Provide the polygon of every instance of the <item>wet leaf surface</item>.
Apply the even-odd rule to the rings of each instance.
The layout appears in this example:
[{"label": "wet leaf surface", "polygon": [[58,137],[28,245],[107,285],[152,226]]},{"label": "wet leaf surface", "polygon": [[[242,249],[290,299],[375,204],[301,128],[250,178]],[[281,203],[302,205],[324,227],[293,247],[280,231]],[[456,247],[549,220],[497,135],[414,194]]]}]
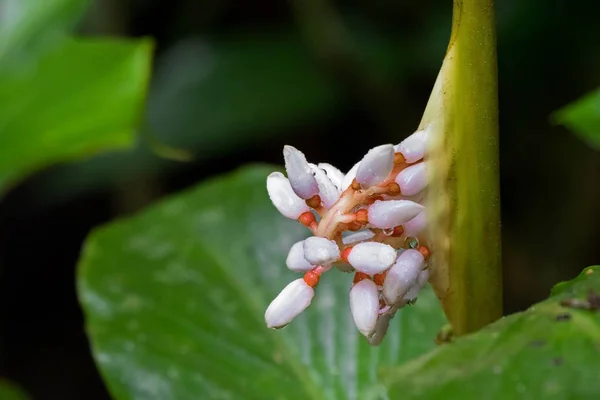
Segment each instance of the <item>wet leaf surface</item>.
[{"label": "wet leaf surface", "polygon": [[110,224],[95,231],[86,242],[79,269],[79,295],[87,317],[87,327],[97,362],[115,398],[122,399],[363,399],[367,393],[377,393],[377,366],[398,364],[433,348],[436,334],[444,322],[443,314],[431,290],[425,290],[415,306],[408,307],[396,316],[382,346],[373,349],[355,329],[349,312],[348,293],[352,276],[338,271],[327,273],[319,285],[312,305],[285,329],[276,331],[267,330],[263,319],[264,311],[271,300],[287,283],[299,276],[285,268],[285,258],[291,245],[308,233],[304,227],[279,215],[268,199],[264,182],[270,168],[250,167],[205,183],[166,200],[133,217]]}]

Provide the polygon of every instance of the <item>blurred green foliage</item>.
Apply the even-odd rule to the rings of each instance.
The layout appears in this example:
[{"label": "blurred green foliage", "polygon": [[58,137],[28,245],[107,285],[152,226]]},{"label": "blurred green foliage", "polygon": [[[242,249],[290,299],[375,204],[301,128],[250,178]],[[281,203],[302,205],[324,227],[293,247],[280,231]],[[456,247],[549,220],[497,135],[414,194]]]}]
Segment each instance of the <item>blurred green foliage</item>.
[{"label": "blurred green foliage", "polygon": [[[335,111],[346,106],[349,99],[342,83],[321,66],[299,35],[290,29],[253,35],[241,34],[190,37],[175,43],[161,54],[157,61],[145,115],[144,137],[151,140],[141,141],[133,152],[106,154],[52,171],[40,186],[47,201],[60,201],[86,192],[104,190],[119,183],[164,175],[183,166],[160,156],[151,143],[155,139],[192,153],[195,162],[208,162],[217,157],[247,146],[256,146],[282,134],[291,127],[304,125],[331,118]],[[392,73],[404,69],[402,52],[394,52],[394,43],[363,28],[355,33],[360,54],[375,76],[383,82],[391,79]]]},{"label": "blurred green foliage", "polygon": [[549,299],[535,305],[526,311],[506,317],[473,334],[458,339],[410,362],[385,372],[384,381],[389,387],[390,399],[441,399],[454,398],[469,399],[473,398],[498,399],[516,398],[539,399],[596,399],[600,393],[600,382],[597,378],[600,367],[600,266],[586,268],[575,280],[557,285]]},{"label": "blurred green foliage", "polygon": [[0,192],[26,175],[50,164],[84,157],[104,150],[130,147],[134,142],[134,134],[145,96],[149,77],[152,46],[149,40],[82,39],[66,36],[88,3],[82,0],[52,0],[22,1],[5,0],[0,3],[3,21],[0,37]]},{"label": "blurred green foliage", "polygon": [[600,88],[594,92],[587,95],[566,106],[553,114],[553,120],[557,123],[561,124],[567,127],[576,134],[591,147],[600,151]]},{"label": "blurred green foliage", "polygon": [[[146,112],[145,137],[158,138],[161,142],[177,146],[192,153],[195,161],[208,159],[259,140],[265,140],[285,128],[311,118],[326,116],[335,106],[336,92],[333,83],[310,62],[310,57],[302,47],[299,38],[287,34],[258,35],[257,37],[238,36],[212,41],[195,38],[177,43],[162,56],[157,64]],[[88,161],[60,169],[51,174],[45,184],[51,198],[61,199],[92,190],[100,190],[120,182],[154,174],[162,174],[178,166],[171,161],[159,158],[147,141],[142,141],[131,153],[107,154]]]},{"label": "blurred green foliage", "polygon": [[95,231],[87,241],[79,267],[78,287],[95,356],[111,391],[116,399],[217,399],[221,398],[266,399],[301,399],[312,398],[345,399],[361,398],[376,385],[376,371],[379,366],[402,363],[433,348],[437,332],[445,321],[439,304],[432,290],[424,290],[415,306],[405,308],[396,315],[381,346],[372,348],[355,328],[348,304],[348,294],[353,275],[333,270],[322,278],[311,307],[282,331],[269,331],[262,317],[268,304],[284,286],[299,276],[283,267],[289,246],[306,236],[308,230],[296,222],[283,218],[270,203],[265,187],[266,177],[271,170],[266,167],[248,167],[211,181],[161,202],[134,217],[112,223]]},{"label": "blurred green foliage", "polygon": [[[359,394],[370,395],[376,366],[410,360],[432,348],[432,338],[443,319],[430,290],[395,320],[386,345],[371,350],[355,332],[345,307],[349,281],[324,279],[316,304],[284,331],[268,332],[262,323],[262,310],[272,296],[294,276],[281,268],[288,245],[303,235],[299,227],[277,216],[264,195],[264,168],[238,171],[176,196],[132,218],[103,227],[89,238],[78,279],[95,355],[110,388],[118,398],[197,398],[204,394],[247,393],[249,397],[317,395],[345,396],[351,382]],[[195,152],[203,170],[218,156],[280,142],[307,141],[307,152],[351,163],[349,154],[369,142],[399,141],[414,127],[448,41],[450,2],[350,2],[337,4],[356,44],[353,48],[368,60],[370,75],[394,96],[384,98],[355,89],[363,82],[340,79],[347,65],[346,59],[321,60],[286,18],[262,16],[262,9],[246,19],[234,16],[246,2],[216,2],[176,1],[159,9],[175,11],[158,15],[162,46],[144,118],[143,134]],[[589,7],[549,6],[543,0],[499,2],[503,161],[503,213],[505,274],[513,307],[529,304],[552,282],[595,253],[596,241],[598,156],[564,135],[553,135],[545,117],[568,97],[597,83],[597,45],[587,39],[597,33],[596,15]],[[80,0],[0,0],[0,192],[16,181],[53,163],[82,159],[98,151],[132,146],[142,112],[153,47],[148,39],[93,39],[71,36],[89,2]],[[567,395],[560,372],[573,383],[589,376],[578,367],[596,364],[579,350],[598,356],[587,340],[597,329],[597,315],[577,310],[566,324],[554,321],[558,298],[553,298],[522,314],[514,315],[473,336],[440,348],[401,367],[390,381],[403,395],[430,393],[446,389],[462,395],[480,380],[492,389],[495,376],[507,393],[518,395],[520,379],[532,372],[529,393],[542,383],[541,371],[552,380],[545,388]],[[131,152],[109,154],[50,170],[33,184],[34,198],[45,204],[53,197],[72,202],[75,194],[94,189],[113,195],[111,184],[170,172],[177,165],[156,156],[145,142]],[[556,113],[557,120],[597,147],[598,92]],[[111,24],[130,15],[147,21],[144,10],[162,2],[104,1],[90,18],[109,10]],[[399,125],[387,130],[378,127],[380,105],[386,105]],[[548,340],[537,354],[524,340],[542,336]],[[555,35],[556,20],[578,25]],[[47,364],[58,370],[64,361],[46,356]],[[368,112],[357,108],[358,99],[374,107]],[[565,76],[569,85],[554,85],[557,76]],[[253,24],[231,29],[230,20]],[[556,350],[575,358],[557,361]],[[35,354],[33,364],[43,364],[43,358]],[[42,266],[50,268],[70,268],[64,264]],[[561,54],[548,63],[548,53]],[[567,296],[585,300],[580,292]],[[340,132],[326,138],[332,127]],[[50,334],[35,341],[53,340]],[[18,261],[12,268],[26,270]],[[111,31],[100,23],[99,32]],[[313,132],[305,124],[319,125]],[[31,377],[33,387],[41,378]]]},{"label": "blurred green foliage", "polygon": [[65,38],[80,19],[81,14],[89,4],[89,0],[0,0],[0,12],[0,69],[5,70],[9,69],[15,72],[26,64],[34,62],[39,54],[48,51],[51,47]]},{"label": "blurred green foliage", "polygon": [[0,399],[5,400],[28,400],[29,398],[25,392],[14,384],[0,378]]}]

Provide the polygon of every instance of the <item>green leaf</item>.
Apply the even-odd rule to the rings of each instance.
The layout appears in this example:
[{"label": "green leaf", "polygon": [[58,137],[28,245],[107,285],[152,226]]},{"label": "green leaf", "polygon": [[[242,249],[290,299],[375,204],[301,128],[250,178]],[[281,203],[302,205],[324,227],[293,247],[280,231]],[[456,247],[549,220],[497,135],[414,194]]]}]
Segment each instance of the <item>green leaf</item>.
[{"label": "green leaf", "polygon": [[145,95],[150,69],[151,42],[147,40],[120,41],[100,39],[70,40],[64,41],[38,60],[34,68],[22,70],[17,73],[0,73],[0,178],[13,180],[42,167],[56,162],[77,159],[101,150],[130,147],[134,141],[134,131]]},{"label": "green leaf", "polygon": [[89,4],[89,0],[0,0],[0,69],[15,68],[23,63],[33,61],[38,53],[54,45],[63,38],[74,26],[76,22]]},{"label": "green leaf", "polygon": [[[192,38],[180,41],[167,51],[157,62],[147,107],[147,128],[149,136],[157,136],[162,142],[190,151],[197,161],[209,159],[223,153],[279,135],[287,128],[329,115],[339,100],[335,84],[312,60],[309,52],[298,38],[288,32],[257,37],[240,36],[211,38]],[[83,191],[104,188],[122,180],[155,173],[161,173],[181,165],[160,159],[142,142],[133,152],[105,154],[76,165],[70,165],[53,172],[43,185],[44,198],[66,196]]]},{"label": "green leaf", "polygon": [[565,126],[572,131],[591,147],[600,151],[600,88],[596,91],[585,96],[555,112],[552,117],[553,121],[557,123]]},{"label": "green leaf", "polygon": [[125,41],[99,39],[85,40],[68,38],[69,34],[89,4],[89,0],[0,0],[0,191],[23,176],[53,163],[72,160],[103,150],[131,147],[134,140],[133,133],[146,91],[150,70],[152,45],[148,39]]},{"label": "green leaf", "polygon": [[358,399],[376,383],[376,366],[403,362],[434,347],[435,335],[444,322],[442,311],[431,290],[425,290],[416,305],[405,309],[396,316],[383,344],[376,348],[370,347],[353,326],[347,299],[352,276],[338,271],[327,273],[320,283],[312,306],[283,330],[273,331],[266,328],[263,317],[267,305],[286,284],[299,276],[285,268],[285,259],[290,245],[307,235],[304,227],[279,215],[268,199],[264,182],[270,169],[263,167],[250,167],[213,180],[160,203],[139,214],[98,229],[87,240],[79,266],[78,291],[86,316],[87,328],[96,360],[113,395],[119,400],[216,399]]},{"label": "green leaf", "polygon": [[5,400],[28,400],[29,398],[25,392],[18,387],[12,383],[4,379],[0,378],[0,399]]},{"label": "green leaf", "polygon": [[459,399],[474,398],[497,399],[588,399],[600,397],[600,381],[598,377],[600,364],[600,266],[586,268],[574,281],[557,285],[549,299],[533,306],[527,311],[503,318],[478,332],[458,339],[412,361],[384,373],[384,381],[388,385],[390,399]]},{"label": "green leaf", "polygon": [[[230,35],[187,38],[174,44],[157,61],[147,107],[147,135],[158,137],[160,141],[192,153],[196,162],[203,162],[248,145],[257,146],[273,137],[289,134],[289,129],[330,117],[334,111],[347,104],[348,96],[330,75],[323,71],[301,38],[287,31],[257,35]],[[182,164],[160,159],[143,141],[133,152],[104,154],[81,163],[68,165],[52,170],[36,188],[46,204],[88,191],[102,190],[125,181],[167,172],[182,167]],[[356,27],[353,31],[357,38],[357,44],[369,67],[380,82],[389,82],[395,74],[405,74],[408,66],[398,49],[402,45],[372,33],[363,27]]]}]

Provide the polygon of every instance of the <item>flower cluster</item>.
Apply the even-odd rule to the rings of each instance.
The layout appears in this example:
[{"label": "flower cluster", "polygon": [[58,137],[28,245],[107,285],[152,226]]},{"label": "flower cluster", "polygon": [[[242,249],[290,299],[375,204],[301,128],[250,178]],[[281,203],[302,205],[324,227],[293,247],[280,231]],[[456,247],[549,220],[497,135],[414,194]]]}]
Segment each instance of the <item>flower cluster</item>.
[{"label": "flower cluster", "polygon": [[345,272],[354,272],[354,279],[349,295],[350,309],[356,326],[372,345],[378,345],[385,335],[389,322],[398,309],[414,302],[420,290],[428,281],[427,261],[430,254],[419,235],[425,228],[426,216],[423,202],[427,186],[427,162],[423,161],[428,130],[419,130],[397,145],[388,144],[374,147],[345,175],[332,165],[323,163],[317,165],[307,162],[303,153],[291,146],[285,146],[283,151],[287,178],[280,172],[272,172],[267,179],[267,189],[271,200],[280,213],[288,218],[297,220],[311,230],[313,236],[292,245],[286,260],[287,267],[292,271],[304,273],[304,277],[293,281],[283,289],[266,310],[265,321],[269,328],[283,328],[310,305],[321,276],[334,266]]}]

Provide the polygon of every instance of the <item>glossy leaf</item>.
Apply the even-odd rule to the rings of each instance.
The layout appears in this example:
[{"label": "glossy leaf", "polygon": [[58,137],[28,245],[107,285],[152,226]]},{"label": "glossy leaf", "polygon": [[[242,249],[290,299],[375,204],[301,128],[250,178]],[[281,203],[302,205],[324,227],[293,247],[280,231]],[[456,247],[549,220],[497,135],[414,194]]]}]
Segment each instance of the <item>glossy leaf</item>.
[{"label": "glossy leaf", "polygon": [[55,162],[76,159],[105,149],[126,148],[134,143],[134,131],[145,94],[150,65],[151,43],[147,40],[123,41],[96,39],[76,40],[67,39],[39,59],[34,68],[22,70],[18,73],[0,73],[0,177],[14,179]]},{"label": "glossy leaf", "polygon": [[[320,70],[298,37],[286,33],[265,35],[258,37],[238,36],[219,38],[190,38],[176,43],[158,59],[148,102],[144,129],[148,136],[157,137],[160,141],[192,152],[195,160],[205,160],[252,143],[267,139],[282,132],[284,128],[327,116],[335,106],[338,99],[335,85],[329,77]],[[70,196],[86,190],[102,189],[124,179],[133,179],[137,176],[164,172],[182,165],[168,160],[161,160],[143,140],[133,152],[107,154],[54,171],[43,185],[44,197]]]},{"label": "glossy leaf", "polygon": [[550,298],[521,313],[506,317],[478,332],[458,339],[453,343],[445,345],[402,366],[385,372],[384,380],[389,386],[390,399],[465,399],[469,398],[488,399],[591,399],[600,397],[600,381],[598,377],[600,366],[600,266],[586,268],[574,281],[555,286]]},{"label": "glossy leaf", "polygon": [[[304,126],[320,119],[329,118],[335,110],[346,105],[348,97],[314,59],[309,48],[297,35],[284,30],[256,36],[242,35],[227,35],[211,37],[189,37],[174,44],[157,61],[147,107],[145,131],[151,137],[156,136],[161,142],[191,152],[197,162],[206,161],[249,145],[256,146],[288,131],[290,127]],[[133,152],[104,154],[90,160],[56,169],[39,184],[40,197],[46,201],[58,201],[86,191],[102,190],[121,181],[160,174],[179,168],[184,164],[158,158],[144,140]],[[408,67],[397,44],[357,28],[355,32],[360,51],[378,78],[384,80]]]},{"label": "glossy leaf", "polygon": [[147,40],[72,39],[69,34],[89,4],[89,0],[0,0],[0,191],[27,174],[53,163],[77,159],[102,150],[130,147],[134,140],[134,131],[145,95],[150,69],[151,43]]},{"label": "glossy leaf", "polygon": [[600,150],[600,88],[594,92],[587,95],[566,106],[553,114],[553,120],[557,123],[564,125],[577,135],[592,148]]},{"label": "glossy leaf", "polygon": [[327,273],[317,288],[314,303],[285,329],[277,331],[266,329],[263,317],[267,305],[286,284],[299,276],[285,268],[285,257],[292,244],[308,234],[304,227],[279,215],[268,199],[264,182],[270,168],[250,167],[213,180],[162,202],[140,214],[98,229],[87,240],[79,266],[78,291],[86,315],[87,327],[95,357],[112,394],[118,400],[219,399],[358,399],[376,387],[376,367],[404,362],[434,347],[434,338],[445,320],[431,289],[425,290],[415,306],[405,308],[395,318],[381,347],[370,347],[353,325],[348,306],[348,294],[352,276],[335,270]]},{"label": "glossy leaf", "polygon": [[0,378],[0,399],[5,400],[28,400],[29,398],[25,392],[14,384],[4,379]]},{"label": "glossy leaf", "polygon": [[0,69],[15,69],[23,66],[30,62],[34,61],[39,53],[53,46],[67,35],[90,2],[87,0],[0,0]]}]

